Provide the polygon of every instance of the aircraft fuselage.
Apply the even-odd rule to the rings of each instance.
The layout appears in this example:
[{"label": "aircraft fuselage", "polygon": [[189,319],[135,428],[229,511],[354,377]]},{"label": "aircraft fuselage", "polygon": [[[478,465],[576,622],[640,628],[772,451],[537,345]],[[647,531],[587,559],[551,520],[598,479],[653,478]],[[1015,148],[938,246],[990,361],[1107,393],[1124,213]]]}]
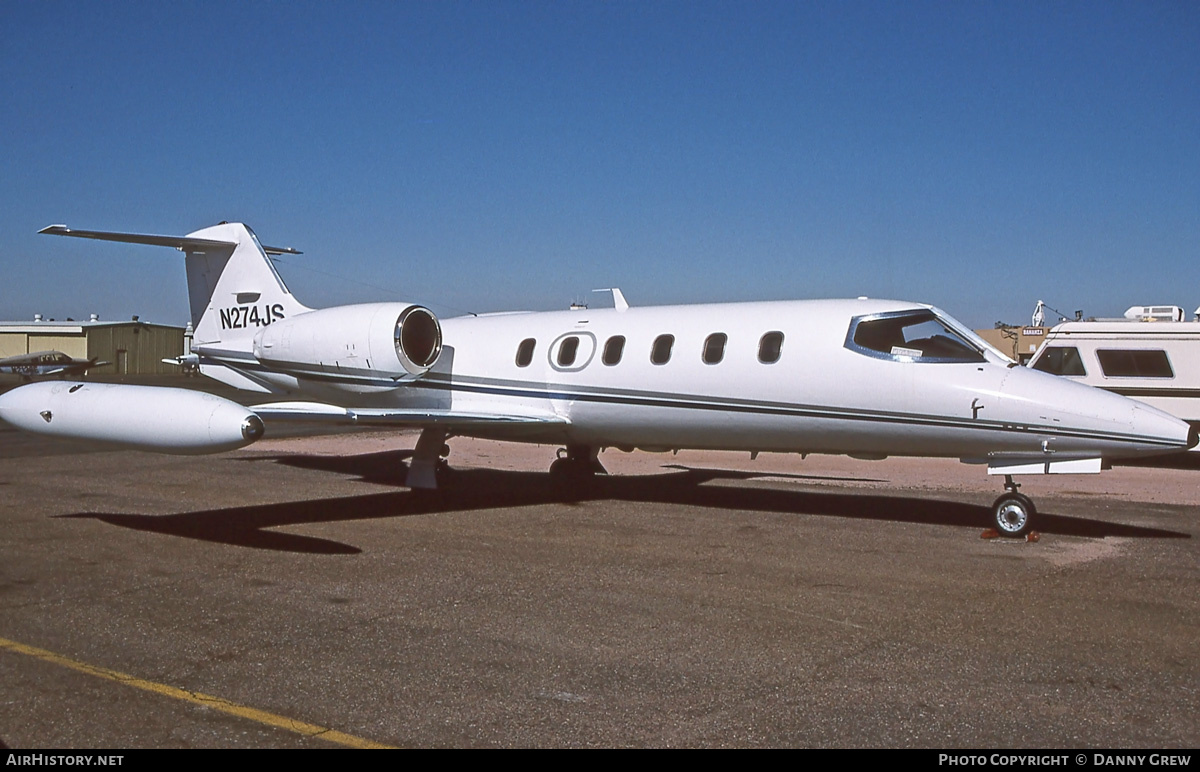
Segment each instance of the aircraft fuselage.
[{"label": "aircraft fuselage", "polygon": [[362,408],[544,414],[562,420],[542,426],[472,428],[471,434],[514,440],[653,450],[702,449],[963,457],[982,461],[997,453],[1125,456],[1174,450],[1187,444],[1187,427],[1157,411],[1055,377],[1017,367],[976,339],[977,355],[926,356],[900,345],[878,350],[851,337],[855,323],[925,312],[955,324],[934,308],[911,303],[864,299],[742,303],[483,315],[441,320],[442,348],[437,364],[421,377],[401,380],[357,349],[340,359],[294,366],[223,359],[288,397]]}]

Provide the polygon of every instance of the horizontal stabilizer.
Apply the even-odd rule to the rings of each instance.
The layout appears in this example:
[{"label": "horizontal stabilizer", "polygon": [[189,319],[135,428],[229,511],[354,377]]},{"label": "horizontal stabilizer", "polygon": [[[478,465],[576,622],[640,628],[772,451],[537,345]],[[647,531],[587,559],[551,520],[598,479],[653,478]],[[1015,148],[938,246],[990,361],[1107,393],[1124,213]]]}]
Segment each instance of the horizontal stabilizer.
[{"label": "horizontal stabilizer", "polygon": [[[51,225],[37,232],[41,234],[67,236],[127,243],[171,247],[187,252],[200,252],[210,249],[237,247],[236,242],[188,237],[112,232],[77,230],[71,229],[64,225]],[[297,249],[270,247],[264,245],[263,250],[268,254],[302,254]]]}]

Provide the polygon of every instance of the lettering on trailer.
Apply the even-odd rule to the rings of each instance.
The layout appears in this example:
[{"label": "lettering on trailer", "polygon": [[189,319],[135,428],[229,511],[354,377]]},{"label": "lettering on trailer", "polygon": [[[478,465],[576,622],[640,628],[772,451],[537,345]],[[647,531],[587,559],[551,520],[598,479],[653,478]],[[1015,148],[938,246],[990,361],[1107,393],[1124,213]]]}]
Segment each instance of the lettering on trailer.
[{"label": "lettering on trailer", "polygon": [[220,320],[222,329],[236,329],[266,326],[285,317],[282,304],[275,304],[271,305],[263,304],[260,312],[260,306],[235,306],[219,309]]}]

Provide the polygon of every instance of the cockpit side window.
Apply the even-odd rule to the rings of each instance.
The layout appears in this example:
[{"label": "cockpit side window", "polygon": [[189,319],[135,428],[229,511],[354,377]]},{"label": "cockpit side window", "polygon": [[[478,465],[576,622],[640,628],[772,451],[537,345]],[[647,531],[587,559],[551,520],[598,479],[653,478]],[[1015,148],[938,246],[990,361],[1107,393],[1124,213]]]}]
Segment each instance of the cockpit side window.
[{"label": "cockpit side window", "polygon": [[876,358],[927,363],[980,363],[986,361],[982,351],[931,311],[922,309],[858,317],[852,320],[847,336],[846,347],[859,353]]}]

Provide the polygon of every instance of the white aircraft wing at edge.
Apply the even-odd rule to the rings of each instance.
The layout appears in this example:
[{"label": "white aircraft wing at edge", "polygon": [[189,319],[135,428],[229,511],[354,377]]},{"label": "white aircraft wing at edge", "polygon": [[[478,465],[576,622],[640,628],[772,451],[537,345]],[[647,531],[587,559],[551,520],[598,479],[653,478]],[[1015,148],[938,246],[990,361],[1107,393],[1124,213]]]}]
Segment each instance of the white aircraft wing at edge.
[{"label": "white aircraft wing at edge", "polygon": [[356,423],[411,427],[446,426],[456,429],[501,425],[530,425],[541,426],[570,423],[566,418],[551,413],[535,414],[508,414],[500,412],[477,412],[442,410],[404,410],[384,408],[348,408],[323,403],[301,402],[280,402],[251,405],[249,409],[265,420],[321,420],[326,419]]}]

